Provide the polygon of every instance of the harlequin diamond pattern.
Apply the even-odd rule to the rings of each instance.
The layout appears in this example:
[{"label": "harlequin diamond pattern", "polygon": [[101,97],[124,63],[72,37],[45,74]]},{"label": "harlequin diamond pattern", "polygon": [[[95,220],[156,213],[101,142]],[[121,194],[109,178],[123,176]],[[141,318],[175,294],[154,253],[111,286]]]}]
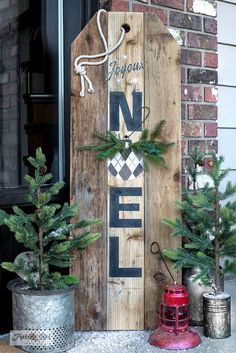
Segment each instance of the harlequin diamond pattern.
[{"label": "harlequin diamond pattern", "polygon": [[140,175],[143,171],[143,161],[142,157],[137,155],[131,150],[126,150],[121,154],[119,151],[108,163],[108,169],[111,174],[115,177],[119,179],[126,180],[130,180],[135,178]]}]

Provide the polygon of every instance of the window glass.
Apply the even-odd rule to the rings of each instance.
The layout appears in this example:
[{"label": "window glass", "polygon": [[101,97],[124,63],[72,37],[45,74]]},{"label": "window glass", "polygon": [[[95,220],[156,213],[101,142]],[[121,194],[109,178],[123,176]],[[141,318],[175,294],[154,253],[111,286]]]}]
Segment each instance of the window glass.
[{"label": "window glass", "polygon": [[47,157],[48,169],[54,174],[54,178],[58,179],[58,125],[57,121],[58,61],[57,0],[0,0],[0,188],[14,187],[24,184],[23,175],[28,172],[27,155],[34,155],[36,147],[41,146]]}]

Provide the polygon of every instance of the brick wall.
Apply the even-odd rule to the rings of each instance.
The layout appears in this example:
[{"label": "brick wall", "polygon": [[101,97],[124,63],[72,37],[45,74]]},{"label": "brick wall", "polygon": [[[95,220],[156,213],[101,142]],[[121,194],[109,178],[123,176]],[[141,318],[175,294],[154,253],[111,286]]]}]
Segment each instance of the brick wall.
[{"label": "brick wall", "polygon": [[18,11],[18,7],[15,0],[0,0],[0,187],[14,186],[18,185],[18,177],[19,165],[18,156],[19,136],[18,132],[19,116],[19,111],[17,106],[18,102],[18,67],[19,45],[19,37],[17,29],[18,24],[17,19]]},{"label": "brick wall", "polygon": [[118,0],[104,1],[100,1],[102,6],[106,5],[107,9],[109,4],[112,11],[132,11],[141,12],[148,11],[155,12],[167,27],[181,46],[181,69],[182,91],[182,140],[183,172],[184,174],[189,152],[195,145],[199,146],[208,153],[212,150],[217,150],[217,108],[216,104],[217,100],[217,70],[218,65],[217,48],[217,35],[216,4],[216,0],[145,0],[141,1],[123,0]]}]

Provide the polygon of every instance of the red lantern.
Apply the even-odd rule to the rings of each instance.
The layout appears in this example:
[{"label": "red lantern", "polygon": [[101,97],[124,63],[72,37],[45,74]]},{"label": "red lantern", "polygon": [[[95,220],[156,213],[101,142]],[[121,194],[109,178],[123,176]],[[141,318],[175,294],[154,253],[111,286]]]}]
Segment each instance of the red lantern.
[{"label": "red lantern", "polygon": [[187,349],[195,347],[201,343],[201,340],[197,332],[189,328],[190,323],[189,312],[189,307],[188,294],[185,286],[174,284],[173,285],[167,286],[162,295],[162,302],[160,306],[160,311],[158,317],[158,327],[151,335],[149,339],[150,344],[161,348],[168,349]]}]

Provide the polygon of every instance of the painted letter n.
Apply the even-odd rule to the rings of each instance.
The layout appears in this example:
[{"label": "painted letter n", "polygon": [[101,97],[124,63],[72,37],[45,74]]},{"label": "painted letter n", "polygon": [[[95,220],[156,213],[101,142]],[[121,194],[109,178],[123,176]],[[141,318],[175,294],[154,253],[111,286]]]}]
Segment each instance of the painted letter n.
[{"label": "painted letter n", "polygon": [[120,114],[120,109],[121,109],[128,132],[129,131],[142,131],[142,92],[136,91],[132,91],[133,101],[133,118],[132,116],[124,92],[110,92],[110,131],[120,131],[120,126],[119,122]]}]

